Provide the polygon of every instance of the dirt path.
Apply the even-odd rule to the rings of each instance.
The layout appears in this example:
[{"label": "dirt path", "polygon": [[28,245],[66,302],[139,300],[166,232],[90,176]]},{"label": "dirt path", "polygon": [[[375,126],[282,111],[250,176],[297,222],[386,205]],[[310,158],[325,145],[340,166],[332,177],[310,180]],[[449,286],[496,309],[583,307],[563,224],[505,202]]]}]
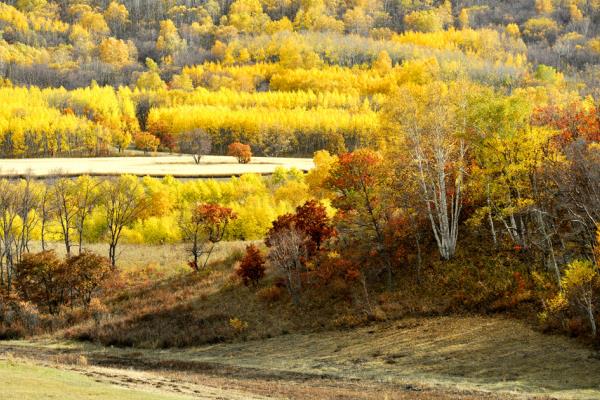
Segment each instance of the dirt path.
[{"label": "dirt path", "polygon": [[600,399],[600,358],[598,353],[567,338],[539,334],[522,323],[500,318],[472,317],[444,317],[416,320],[407,320],[348,331],[287,335],[267,340],[215,345],[188,349],[166,350],[110,349],[89,345],[49,342],[6,342],[0,346],[0,351],[48,362],[85,355],[91,366],[67,366],[98,379],[125,386],[136,385],[149,385],[196,398],[235,398],[360,399],[409,399],[547,398]]},{"label": "dirt path", "polygon": [[71,366],[54,364],[54,366],[83,374],[97,381],[135,390],[148,391],[163,393],[170,393],[196,399],[207,400],[227,399],[236,400],[263,400],[269,397],[256,394],[237,388],[229,388],[214,384],[203,384],[201,380],[193,379],[181,374],[165,373],[161,374],[154,372],[132,370],[128,369],[108,368],[93,366]]}]

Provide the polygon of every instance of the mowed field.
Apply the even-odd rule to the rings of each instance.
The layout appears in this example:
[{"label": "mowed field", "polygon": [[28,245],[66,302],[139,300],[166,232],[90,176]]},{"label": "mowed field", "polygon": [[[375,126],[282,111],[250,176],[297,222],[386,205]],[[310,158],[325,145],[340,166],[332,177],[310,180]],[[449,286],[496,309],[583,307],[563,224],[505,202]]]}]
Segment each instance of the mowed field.
[{"label": "mowed field", "polygon": [[[119,389],[152,394],[146,398],[252,399],[269,398],[317,399],[600,399],[600,359],[598,352],[565,337],[546,335],[534,331],[524,323],[499,317],[464,316],[408,319],[345,331],[285,335],[265,340],[218,344],[186,349],[150,350],[109,348],[88,344],[46,340],[5,342],[0,343],[0,371],[13,379],[41,383],[37,386],[12,384],[11,390],[3,393],[2,399],[35,398],[30,391],[64,383],[64,373],[79,377],[67,384],[80,386],[83,378],[89,385],[89,393],[81,392],[79,399],[103,398],[96,391]],[[138,398],[132,394],[128,397],[115,396],[111,398]],[[27,369],[28,363],[36,368]]]},{"label": "mowed field", "polygon": [[253,157],[251,162],[247,164],[239,164],[235,158],[226,156],[203,156],[200,164],[195,164],[191,155],[158,155],[156,156],[137,156],[86,158],[46,158],[24,159],[0,159],[0,176],[22,176],[30,174],[38,177],[57,176],[77,176],[85,174],[97,176],[107,176],[125,174],[160,177],[168,175],[181,178],[213,178],[237,176],[247,173],[272,174],[277,167],[296,168],[306,172],[314,166],[312,159],[304,158]]}]

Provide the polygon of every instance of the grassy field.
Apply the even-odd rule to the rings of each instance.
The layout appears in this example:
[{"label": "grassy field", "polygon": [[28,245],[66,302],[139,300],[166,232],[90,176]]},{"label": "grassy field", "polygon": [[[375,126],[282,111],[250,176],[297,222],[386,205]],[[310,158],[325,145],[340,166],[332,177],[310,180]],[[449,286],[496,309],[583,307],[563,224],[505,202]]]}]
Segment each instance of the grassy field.
[{"label": "grassy field", "polygon": [[204,156],[200,164],[195,164],[191,156],[185,155],[163,155],[152,157],[111,157],[89,158],[57,158],[23,159],[0,159],[0,176],[23,176],[29,174],[41,177],[52,175],[69,176],[78,176],[84,174],[99,176],[107,176],[125,174],[160,177],[168,175],[183,178],[214,178],[235,176],[248,173],[271,174],[277,167],[294,168],[306,171],[314,167],[312,159],[296,158],[254,157],[250,164],[239,164],[234,157],[220,156]]},{"label": "grassy field", "polygon": [[15,399],[22,400],[56,399],[65,400],[85,400],[89,399],[102,400],[164,400],[191,399],[192,397],[167,393],[154,392],[124,388],[105,382],[98,382],[92,378],[82,374],[61,369],[41,366],[24,360],[0,360],[0,373],[2,380],[0,387],[0,398],[7,400]]},{"label": "grassy field", "polygon": [[[200,398],[213,390],[225,390],[224,398],[233,399],[242,392],[242,398],[256,398],[367,399],[500,399],[523,398],[556,399],[600,399],[600,358],[596,352],[566,337],[544,335],[534,331],[523,323],[498,317],[464,317],[409,319],[344,331],[284,335],[272,339],[212,345],[176,350],[151,350],[108,348],[91,344],[49,340],[4,342],[0,344],[0,355],[9,353],[41,363],[55,362],[54,367],[90,376],[96,380],[130,388],[153,390],[160,388],[167,393],[179,394],[196,393]],[[47,373],[48,386],[61,388],[62,373]],[[87,365],[73,365],[60,360],[76,360],[82,357],[89,361]],[[26,368],[7,368],[18,377],[28,373]],[[34,369],[30,376],[39,376],[38,369]]]},{"label": "grassy field", "polygon": [[[187,244],[170,244],[158,245],[121,243],[117,248],[117,263],[120,271],[131,272],[152,269],[164,276],[191,271],[187,263],[190,257]],[[217,243],[210,260],[222,260],[235,251],[243,252],[250,242],[236,241]],[[84,243],[84,249],[108,257],[108,243]],[[46,248],[55,250],[58,255],[64,257],[66,253],[64,244],[57,242],[48,242]],[[41,251],[41,243],[33,240],[29,249],[33,252]],[[72,251],[77,253],[78,249],[74,247]]]}]

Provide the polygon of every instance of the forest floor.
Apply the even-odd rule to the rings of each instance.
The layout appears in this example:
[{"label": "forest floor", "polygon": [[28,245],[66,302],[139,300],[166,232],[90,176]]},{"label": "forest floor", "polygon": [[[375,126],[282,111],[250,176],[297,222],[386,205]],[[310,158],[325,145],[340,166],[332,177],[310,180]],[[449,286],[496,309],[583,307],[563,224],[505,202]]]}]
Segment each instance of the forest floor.
[{"label": "forest floor", "polygon": [[[446,317],[407,319],[349,330],[285,335],[263,340],[245,341],[178,349],[154,350],[106,347],[86,343],[57,341],[51,338],[22,341],[0,342],[0,371],[11,372],[11,382],[24,381],[22,386],[12,383],[10,391],[0,392],[2,399],[28,399],[26,391],[51,387],[49,383],[36,385],[26,384],[42,377],[51,383],[59,379],[50,374],[73,374],[89,381],[90,390],[128,390],[134,393],[151,393],[148,398],[251,399],[273,398],[322,399],[505,399],[517,398],[562,399],[600,399],[600,353],[569,338],[538,333],[524,323],[500,317],[455,316]],[[96,392],[88,397],[82,395],[76,398],[121,398],[100,395]]]},{"label": "forest floor", "polygon": [[22,176],[30,174],[37,177],[54,176],[76,176],[87,174],[94,176],[108,176],[126,174],[141,176],[163,177],[168,175],[180,178],[222,178],[241,175],[247,173],[272,174],[277,167],[294,168],[307,171],[313,168],[313,161],[309,158],[253,157],[251,162],[247,164],[239,164],[234,157],[222,156],[203,156],[200,164],[195,164],[191,155],[168,155],[163,154],[155,156],[109,157],[85,158],[46,158],[24,159],[0,159],[0,176]]}]

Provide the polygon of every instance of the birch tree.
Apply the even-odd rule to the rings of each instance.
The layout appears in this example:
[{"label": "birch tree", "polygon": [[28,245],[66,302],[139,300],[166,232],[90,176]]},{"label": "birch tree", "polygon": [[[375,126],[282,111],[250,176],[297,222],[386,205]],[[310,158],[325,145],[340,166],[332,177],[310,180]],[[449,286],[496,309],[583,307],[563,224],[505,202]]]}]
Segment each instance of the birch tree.
[{"label": "birch tree", "polygon": [[390,102],[386,113],[388,122],[397,135],[397,145],[401,146],[410,156],[410,163],[413,169],[413,173],[420,186],[420,195],[426,207],[426,211],[440,255],[445,260],[452,258],[456,250],[459,228],[459,221],[462,207],[465,172],[465,159],[467,152],[467,144],[464,137],[466,125],[464,113],[466,106],[465,86],[458,83],[449,86],[439,81],[424,86],[414,85],[405,85]]}]

